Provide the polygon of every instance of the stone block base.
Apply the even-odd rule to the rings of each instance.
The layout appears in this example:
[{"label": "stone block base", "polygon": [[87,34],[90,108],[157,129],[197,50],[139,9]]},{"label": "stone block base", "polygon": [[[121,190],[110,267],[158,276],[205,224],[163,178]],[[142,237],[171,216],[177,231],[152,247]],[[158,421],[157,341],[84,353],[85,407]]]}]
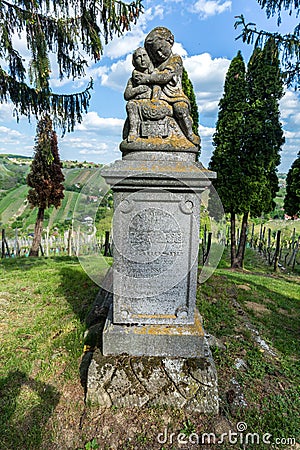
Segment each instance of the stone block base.
[{"label": "stone block base", "polygon": [[103,355],[116,355],[125,354],[133,356],[157,356],[193,358],[205,357],[206,348],[204,344],[204,332],[199,311],[195,310],[195,323],[190,325],[126,325],[116,324],[112,322],[112,312],[110,311],[103,332]]},{"label": "stone block base", "polygon": [[196,412],[210,414],[218,414],[218,390],[216,369],[208,347],[208,356],[201,358],[140,357],[127,356],[105,356],[97,349],[94,353],[88,370],[87,387],[87,401],[93,405],[102,408],[114,406],[123,407],[140,407],[144,405],[162,405],[183,409],[188,412]]}]

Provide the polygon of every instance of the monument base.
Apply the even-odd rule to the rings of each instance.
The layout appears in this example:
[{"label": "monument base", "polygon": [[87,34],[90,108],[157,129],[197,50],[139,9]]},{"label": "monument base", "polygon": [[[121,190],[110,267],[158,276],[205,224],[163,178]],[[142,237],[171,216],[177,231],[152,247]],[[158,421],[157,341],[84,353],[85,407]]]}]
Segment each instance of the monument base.
[{"label": "monument base", "polygon": [[110,310],[103,332],[103,355],[118,355],[125,354],[133,356],[151,356],[168,357],[191,358],[199,358],[207,356],[208,349],[204,344],[204,332],[201,321],[201,317],[197,309],[195,312],[195,323],[191,325],[126,325],[116,324],[112,322],[112,307]]},{"label": "monument base", "polygon": [[[144,405],[163,405],[183,409],[187,412],[196,412],[208,414],[218,414],[218,390],[217,373],[208,343],[205,337],[199,312],[195,312],[195,325],[185,325],[179,326],[163,325],[159,326],[149,325],[143,325],[144,334],[138,333],[134,334],[132,328],[141,331],[137,326],[124,327],[133,339],[142,339],[143,356],[131,356],[124,354],[124,346],[119,355],[104,356],[102,351],[104,342],[108,337],[112,346],[114,337],[118,333],[119,346],[126,332],[116,331],[120,325],[114,325],[110,335],[110,322],[107,318],[112,302],[112,294],[101,288],[87,319],[88,332],[85,343],[95,350],[88,351],[83,359],[81,369],[82,382],[86,392],[86,399],[91,405],[101,408],[111,407],[113,405],[120,407],[140,407]],[[168,345],[182,354],[187,354],[182,339],[189,340],[188,345],[194,346],[188,357],[154,356],[145,356],[147,345],[161,355],[161,349],[165,349],[166,355],[170,355],[170,350],[166,350]],[[171,338],[175,328],[177,334]],[[191,357],[193,353],[201,356]],[[159,340],[159,344],[155,344],[155,339]],[[151,333],[154,329],[158,335]],[[169,343],[163,342],[170,338]],[[130,352],[134,351],[131,346]],[[152,340],[152,345],[148,340]]]},{"label": "monument base", "polygon": [[104,357],[98,349],[94,352],[89,368],[87,383],[87,401],[93,406],[104,408],[113,406],[120,407],[135,407],[159,405],[183,409],[187,412],[196,412],[210,414],[218,414],[218,390],[216,369],[210,352],[205,358],[178,358],[115,356]]}]

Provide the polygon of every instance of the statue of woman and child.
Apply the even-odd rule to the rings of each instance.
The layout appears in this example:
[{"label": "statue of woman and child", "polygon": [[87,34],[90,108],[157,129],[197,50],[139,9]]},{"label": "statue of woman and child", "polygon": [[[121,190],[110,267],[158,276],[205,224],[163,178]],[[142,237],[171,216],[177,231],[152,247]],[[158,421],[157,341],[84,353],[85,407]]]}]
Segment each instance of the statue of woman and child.
[{"label": "statue of woman and child", "polygon": [[[184,137],[194,146],[198,147],[200,143],[200,138],[192,132],[192,119],[190,113],[190,104],[189,100],[182,90],[182,78],[183,64],[180,56],[172,53],[172,47],[174,43],[174,36],[167,28],[161,27],[157,27],[148,34],[145,40],[144,47],[140,47],[134,51],[132,58],[134,69],[125,89],[124,97],[127,102],[126,108],[128,117],[124,132],[124,138],[128,144],[141,137],[141,125],[144,123],[153,123],[155,131],[155,124],[161,123],[168,117],[172,117],[175,121]],[[157,130],[161,130],[158,126]]]}]

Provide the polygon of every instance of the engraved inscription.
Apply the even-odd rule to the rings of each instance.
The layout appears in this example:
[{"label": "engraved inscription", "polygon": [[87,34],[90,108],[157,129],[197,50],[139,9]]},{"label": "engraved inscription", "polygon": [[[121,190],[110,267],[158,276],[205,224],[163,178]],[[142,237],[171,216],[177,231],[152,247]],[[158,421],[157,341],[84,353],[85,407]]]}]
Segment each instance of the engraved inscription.
[{"label": "engraved inscription", "polygon": [[178,223],[172,214],[162,209],[154,208],[147,208],[134,215],[130,222],[128,229],[128,255],[123,254],[120,261],[123,272],[132,277],[137,278],[151,278],[159,275],[168,269],[174,263],[175,259],[183,254],[183,239],[182,232]]},{"label": "engraved inscription", "polygon": [[179,225],[173,216],[169,212],[156,208],[148,208],[139,212],[133,217],[129,226],[129,241],[133,252],[151,256],[167,255],[174,256],[182,254],[182,234]]},{"label": "engraved inscription", "polygon": [[141,133],[142,137],[146,137],[147,138],[151,136],[152,137],[161,137],[163,138],[168,136],[169,132],[168,128],[168,124],[166,120],[162,120],[164,121],[159,121],[154,123],[151,121],[147,121],[142,123],[141,126]]}]

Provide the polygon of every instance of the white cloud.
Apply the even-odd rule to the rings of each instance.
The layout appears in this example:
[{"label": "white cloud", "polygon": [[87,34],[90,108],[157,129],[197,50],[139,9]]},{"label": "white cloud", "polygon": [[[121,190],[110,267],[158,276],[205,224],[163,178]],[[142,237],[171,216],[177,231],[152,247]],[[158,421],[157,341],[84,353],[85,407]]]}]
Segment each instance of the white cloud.
[{"label": "white cloud", "polygon": [[[6,138],[11,137],[15,138],[16,137],[21,137],[22,135],[21,133],[16,130],[11,129],[5,126],[0,126],[0,133],[2,133],[4,134]],[[3,136],[2,139],[3,141]]]},{"label": "white cloud", "polygon": [[284,135],[286,139],[300,139],[300,130],[296,131],[294,131],[284,130]]},{"label": "white cloud", "polygon": [[124,33],[124,35],[120,37],[116,37],[105,47],[104,51],[104,55],[112,59],[124,56],[128,54],[133,52],[136,48],[143,44],[144,40],[146,36],[146,30],[148,23],[155,18],[162,20],[164,16],[164,12],[163,8],[159,5],[146,9],[144,14],[141,15],[136,25],[132,25],[132,29]]},{"label": "white cloud", "polygon": [[175,42],[173,46],[172,50],[174,54],[178,54],[182,57],[184,58],[185,57],[188,55],[186,50],[184,48],[181,43],[177,43]]},{"label": "white cloud", "polygon": [[[83,161],[89,157],[89,159],[95,162],[107,163],[111,162],[117,158],[120,158],[121,154],[119,148],[121,137],[113,135],[110,131],[96,126],[92,127],[89,126],[87,129],[83,129],[77,130],[70,134],[65,136],[59,143],[60,153],[62,159],[66,159]],[[91,116],[89,119],[89,123],[96,125],[97,120],[90,120]]]},{"label": "white cloud", "polygon": [[124,120],[116,118],[103,118],[98,115],[97,112],[91,111],[85,115],[82,123],[76,126],[76,131],[97,131],[100,133],[111,135],[120,135],[122,128],[124,124]]},{"label": "white cloud", "polygon": [[201,137],[209,138],[213,138],[212,137],[215,132],[215,128],[213,127],[207,127],[200,124],[199,125],[199,133]]},{"label": "white cloud", "polygon": [[132,56],[128,54],[125,60],[121,60],[113,64],[108,72],[103,74],[101,78],[101,85],[123,92],[125,88],[127,81],[131,75],[132,69],[133,69],[132,62]]},{"label": "white cloud", "polygon": [[65,140],[68,144],[74,148],[80,148],[84,147],[87,149],[95,149],[95,147],[99,148],[99,147],[103,150],[107,150],[108,147],[106,143],[100,142],[99,143],[99,138],[93,138],[91,139],[90,135],[82,135],[82,132],[80,136],[81,137],[70,137]]},{"label": "white cloud", "polygon": [[67,134],[60,140],[59,145],[60,153],[62,159],[68,159],[72,160],[77,159],[83,161],[88,155],[95,162],[107,163],[112,161],[121,156],[119,145],[122,139],[122,129],[124,124],[124,120],[116,118],[101,118],[96,112],[92,111],[85,115],[82,123],[77,125],[73,133]]},{"label": "white cloud", "polygon": [[281,117],[284,119],[295,115],[295,111],[299,111],[300,109],[300,101],[299,94],[294,91],[288,90],[285,93],[285,94],[281,100],[280,101],[280,107]]},{"label": "white cloud", "polygon": [[230,64],[230,60],[223,58],[217,58],[213,59],[210,54],[206,53],[195,55],[184,59],[184,65],[193,84],[196,95],[200,116],[217,117],[219,99],[223,96],[223,90],[226,73]]},{"label": "white cloud", "polygon": [[72,92],[77,92],[86,88],[89,81],[92,77],[94,81],[100,78],[109,70],[107,66],[96,66],[95,64],[91,64],[86,70],[85,76],[79,79],[73,80],[67,78],[63,78],[61,81],[58,77],[58,72],[56,71],[52,72],[52,77],[50,81],[50,85],[52,89],[58,89],[63,87],[68,84]]},{"label": "white cloud", "polygon": [[7,124],[7,121],[13,118],[13,112],[14,108],[13,104],[9,102],[10,103],[0,103],[0,122],[6,122]]},{"label": "white cloud", "polygon": [[233,1],[228,0],[221,2],[221,0],[197,0],[191,8],[191,12],[193,12],[199,14],[200,18],[203,19],[219,14],[220,14],[228,10],[231,10],[232,2]]},{"label": "white cloud", "polygon": [[205,84],[209,83],[215,91],[220,91],[220,86],[223,88],[224,81],[227,70],[231,61],[225,58],[217,58],[213,59],[209,53],[203,53],[201,54],[192,56],[188,58],[184,59],[184,65],[188,72],[189,76],[195,85],[201,87],[205,82]]},{"label": "white cloud", "polygon": [[132,52],[143,43],[146,33],[141,29],[136,29],[134,35],[131,31],[125,36],[121,38],[116,38],[108,44],[105,48],[104,55],[112,59],[118,58],[128,54]]},{"label": "white cloud", "polygon": [[88,155],[105,155],[107,153],[107,149],[97,150],[84,149],[79,151],[79,154]]},{"label": "white cloud", "polygon": [[201,95],[198,101],[199,107],[199,113],[208,117],[214,117],[217,115],[219,102],[218,100],[214,101],[206,101],[203,99],[201,99]]}]

